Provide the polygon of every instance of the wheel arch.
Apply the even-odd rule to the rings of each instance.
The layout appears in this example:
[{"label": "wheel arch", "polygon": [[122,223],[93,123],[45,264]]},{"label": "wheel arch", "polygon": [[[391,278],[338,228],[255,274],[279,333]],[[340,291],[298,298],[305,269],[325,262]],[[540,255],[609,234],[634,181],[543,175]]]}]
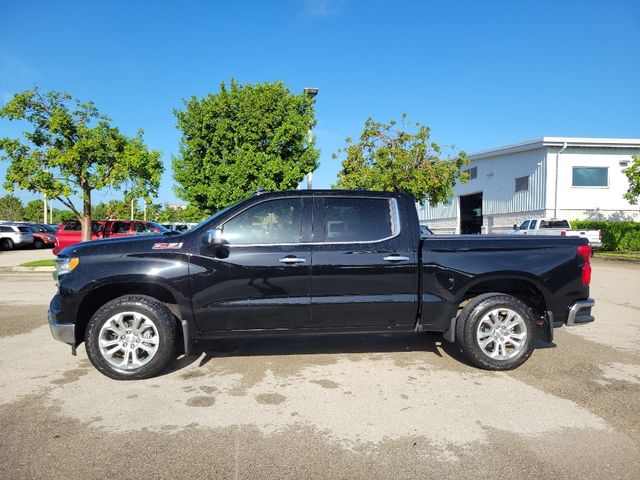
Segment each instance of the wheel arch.
[{"label": "wheel arch", "polygon": [[[553,322],[549,315],[550,294],[536,277],[512,273],[506,273],[498,275],[492,274],[477,277],[455,296],[460,309],[471,299],[487,293],[498,293],[510,295],[520,300],[532,309],[534,313],[538,337],[550,343],[553,339]],[[455,324],[454,318],[451,324]]]},{"label": "wheel arch", "polygon": [[79,304],[75,324],[76,343],[78,344],[84,341],[86,327],[94,313],[104,304],[119,297],[127,295],[138,295],[152,298],[164,304],[175,317],[184,337],[185,349],[187,353],[190,348],[191,337],[188,322],[182,318],[176,296],[170,289],[160,283],[140,281],[132,281],[130,282],[117,282],[96,287],[87,293]]}]

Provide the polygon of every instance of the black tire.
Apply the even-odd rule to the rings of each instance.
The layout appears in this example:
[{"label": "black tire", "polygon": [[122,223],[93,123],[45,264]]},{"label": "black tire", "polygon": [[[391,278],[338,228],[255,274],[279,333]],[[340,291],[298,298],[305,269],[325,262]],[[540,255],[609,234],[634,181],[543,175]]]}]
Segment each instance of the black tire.
[{"label": "black tire", "polygon": [[40,239],[35,239],[34,242],[34,248],[38,249],[42,249],[44,246],[44,242]]},{"label": "black tire", "polygon": [[3,250],[12,250],[14,247],[14,243],[11,239],[7,238],[0,240],[0,249]]},{"label": "black tire", "polygon": [[[456,322],[456,343],[461,351],[473,366],[487,370],[511,370],[523,364],[532,354],[535,341],[535,330],[534,315],[531,308],[515,297],[499,293],[487,293],[473,298],[461,311]],[[507,309],[516,313],[523,319],[526,336],[519,350],[512,358],[504,359],[491,358],[481,346],[478,336],[478,326],[486,314],[497,309]],[[497,349],[496,343],[489,343],[488,348]]]},{"label": "black tire", "polygon": [[[157,375],[176,357],[177,335],[177,322],[175,318],[164,304],[151,297],[140,295],[127,295],[115,299],[107,303],[97,310],[91,318],[85,332],[86,351],[91,362],[101,373],[113,379],[120,380],[132,380],[149,378]],[[134,312],[144,315],[155,326],[158,336],[158,347],[153,357],[141,367],[125,369],[114,366],[102,354],[99,345],[99,339],[100,331],[107,321],[119,313]]]}]

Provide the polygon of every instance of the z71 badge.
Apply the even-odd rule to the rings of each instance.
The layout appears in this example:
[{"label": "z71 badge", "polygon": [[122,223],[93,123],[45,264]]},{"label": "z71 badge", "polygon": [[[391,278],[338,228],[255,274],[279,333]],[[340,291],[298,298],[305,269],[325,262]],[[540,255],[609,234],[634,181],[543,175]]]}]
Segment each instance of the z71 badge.
[{"label": "z71 badge", "polygon": [[183,245],[183,243],[181,242],[176,242],[172,243],[155,243],[152,248],[153,249],[181,249]]}]

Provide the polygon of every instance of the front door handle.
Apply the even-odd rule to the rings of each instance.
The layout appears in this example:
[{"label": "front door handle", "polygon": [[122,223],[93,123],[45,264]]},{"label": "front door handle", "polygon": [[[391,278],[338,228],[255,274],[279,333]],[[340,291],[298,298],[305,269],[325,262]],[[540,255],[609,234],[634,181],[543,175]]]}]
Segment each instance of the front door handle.
[{"label": "front door handle", "polygon": [[293,257],[285,257],[278,259],[279,263],[290,264],[305,263],[306,259],[305,258]]},{"label": "front door handle", "polygon": [[410,258],[406,256],[392,255],[383,258],[384,261],[391,262],[410,261]]}]

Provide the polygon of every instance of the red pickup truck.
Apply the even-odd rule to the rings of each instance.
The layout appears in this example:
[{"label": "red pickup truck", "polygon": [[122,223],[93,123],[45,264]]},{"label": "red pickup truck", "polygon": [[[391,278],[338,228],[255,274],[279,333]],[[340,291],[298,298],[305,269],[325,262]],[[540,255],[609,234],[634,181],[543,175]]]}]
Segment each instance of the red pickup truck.
[{"label": "red pickup truck", "polygon": [[[125,236],[161,234],[169,230],[154,222],[144,221],[101,220],[92,222],[92,233],[91,240],[106,238],[113,238]],[[53,254],[57,255],[59,251],[71,245],[81,242],[82,237],[81,224],[77,221],[66,221],[61,224],[55,234],[55,244],[53,250]]]}]

